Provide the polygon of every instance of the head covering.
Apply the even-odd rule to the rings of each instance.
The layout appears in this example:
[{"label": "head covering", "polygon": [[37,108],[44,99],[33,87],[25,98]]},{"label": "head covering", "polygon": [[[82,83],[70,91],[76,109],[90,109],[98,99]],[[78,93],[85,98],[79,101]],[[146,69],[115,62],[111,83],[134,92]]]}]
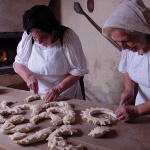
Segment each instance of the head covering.
[{"label": "head covering", "polygon": [[25,12],[23,16],[23,28],[27,31],[28,35],[31,28],[37,28],[42,30],[46,32],[51,34],[53,30],[57,30],[58,29],[60,24],[59,21],[57,21],[55,17],[52,13],[48,7],[49,6],[41,5],[38,5],[34,6],[30,9],[26,11]]},{"label": "head covering", "polygon": [[104,24],[102,31],[103,35],[107,37],[108,37],[108,29],[111,28],[120,28],[132,31],[136,31],[148,34],[150,34],[150,12],[149,8],[146,7],[142,1],[143,0],[125,0],[124,2],[120,4],[110,17],[108,18]]}]

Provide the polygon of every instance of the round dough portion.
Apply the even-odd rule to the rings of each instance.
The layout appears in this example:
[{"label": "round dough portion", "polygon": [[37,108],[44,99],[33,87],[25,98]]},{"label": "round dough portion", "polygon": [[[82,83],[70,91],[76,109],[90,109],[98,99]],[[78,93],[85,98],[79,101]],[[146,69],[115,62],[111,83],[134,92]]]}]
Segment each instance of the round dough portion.
[{"label": "round dough portion", "polygon": [[[113,123],[113,119],[112,117],[116,118],[116,116],[112,110],[105,108],[101,108],[98,107],[94,108],[87,109],[84,111],[82,111],[81,115],[83,119],[84,120],[85,120],[90,123],[96,125],[104,125],[111,124]],[[91,115],[97,114],[99,113],[101,114],[105,114],[110,115],[106,117],[102,117],[98,118]]]}]

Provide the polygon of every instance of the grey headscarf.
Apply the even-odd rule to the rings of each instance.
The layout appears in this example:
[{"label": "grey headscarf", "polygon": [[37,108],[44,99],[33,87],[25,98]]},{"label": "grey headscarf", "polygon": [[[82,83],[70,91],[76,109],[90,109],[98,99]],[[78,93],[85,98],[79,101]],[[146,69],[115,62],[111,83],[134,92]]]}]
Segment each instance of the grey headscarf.
[{"label": "grey headscarf", "polygon": [[106,21],[103,27],[102,32],[104,36],[108,37],[108,29],[111,28],[120,28],[132,31],[136,31],[148,34],[150,34],[150,12],[149,8],[146,7],[142,1],[143,0],[126,0],[122,3],[121,3],[113,13]]}]

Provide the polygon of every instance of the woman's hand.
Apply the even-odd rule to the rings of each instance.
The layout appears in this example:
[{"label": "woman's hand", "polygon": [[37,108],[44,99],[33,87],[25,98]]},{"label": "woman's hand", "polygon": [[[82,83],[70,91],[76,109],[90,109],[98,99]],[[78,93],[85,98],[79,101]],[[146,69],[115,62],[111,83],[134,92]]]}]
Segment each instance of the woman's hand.
[{"label": "woman's hand", "polygon": [[134,95],[134,91],[132,90],[133,91],[129,90],[125,90],[121,95],[120,106],[124,105],[123,104],[127,105],[131,105],[133,102]]},{"label": "woman's hand", "polygon": [[30,89],[34,91],[34,94],[38,94],[38,82],[35,76],[31,75],[26,81],[27,85]]},{"label": "woman's hand", "polygon": [[118,108],[115,112],[116,116],[118,119],[124,121],[122,122],[127,122],[139,116],[138,111],[136,106],[125,106]]},{"label": "woman's hand", "polygon": [[53,88],[48,91],[45,96],[45,102],[48,102],[56,100],[61,93],[61,88],[58,86],[57,86]]},{"label": "woman's hand", "polygon": [[35,94],[38,94],[38,82],[35,76],[33,76],[33,75],[28,68],[29,67],[27,67],[24,65],[18,63],[14,63],[14,67],[16,71],[23,79],[27,84],[28,87],[32,90],[33,90]]},{"label": "woman's hand", "polygon": [[46,102],[48,102],[56,100],[61,93],[69,88],[78,81],[81,77],[82,76],[74,76],[70,74],[68,74],[68,76],[61,82],[56,86],[48,91],[46,94],[45,99]]}]

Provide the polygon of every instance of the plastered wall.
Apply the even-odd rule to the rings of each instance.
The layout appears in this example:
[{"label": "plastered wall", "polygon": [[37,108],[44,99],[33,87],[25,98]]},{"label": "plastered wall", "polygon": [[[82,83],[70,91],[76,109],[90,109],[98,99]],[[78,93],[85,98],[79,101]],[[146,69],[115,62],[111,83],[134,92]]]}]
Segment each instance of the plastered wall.
[{"label": "plastered wall", "polygon": [[37,5],[48,5],[50,1],[50,0],[19,0],[0,0],[0,32],[19,32],[23,31],[22,20],[22,16],[26,10],[30,9],[32,6]]},{"label": "plastered wall", "polygon": [[[93,13],[90,13],[87,8],[87,0],[51,0],[50,6],[53,11],[58,19],[61,19],[61,24],[68,26],[74,30],[78,35],[81,41],[83,48],[87,61],[89,72],[89,74],[85,76],[84,80],[85,82],[86,96],[88,100],[93,101],[105,102],[107,103],[118,104],[120,99],[120,95],[124,88],[123,83],[123,76],[118,70],[118,66],[121,55],[120,51],[117,49],[104,38],[100,33],[87,19],[84,15],[78,14],[74,11],[74,2],[79,2],[81,6],[87,15],[92,19],[102,28],[103,25],[108,16],[111,14],[122,0],[94,0],[95,6]],[[150,6],[150,0],[144,0],[146,5]]]}]

